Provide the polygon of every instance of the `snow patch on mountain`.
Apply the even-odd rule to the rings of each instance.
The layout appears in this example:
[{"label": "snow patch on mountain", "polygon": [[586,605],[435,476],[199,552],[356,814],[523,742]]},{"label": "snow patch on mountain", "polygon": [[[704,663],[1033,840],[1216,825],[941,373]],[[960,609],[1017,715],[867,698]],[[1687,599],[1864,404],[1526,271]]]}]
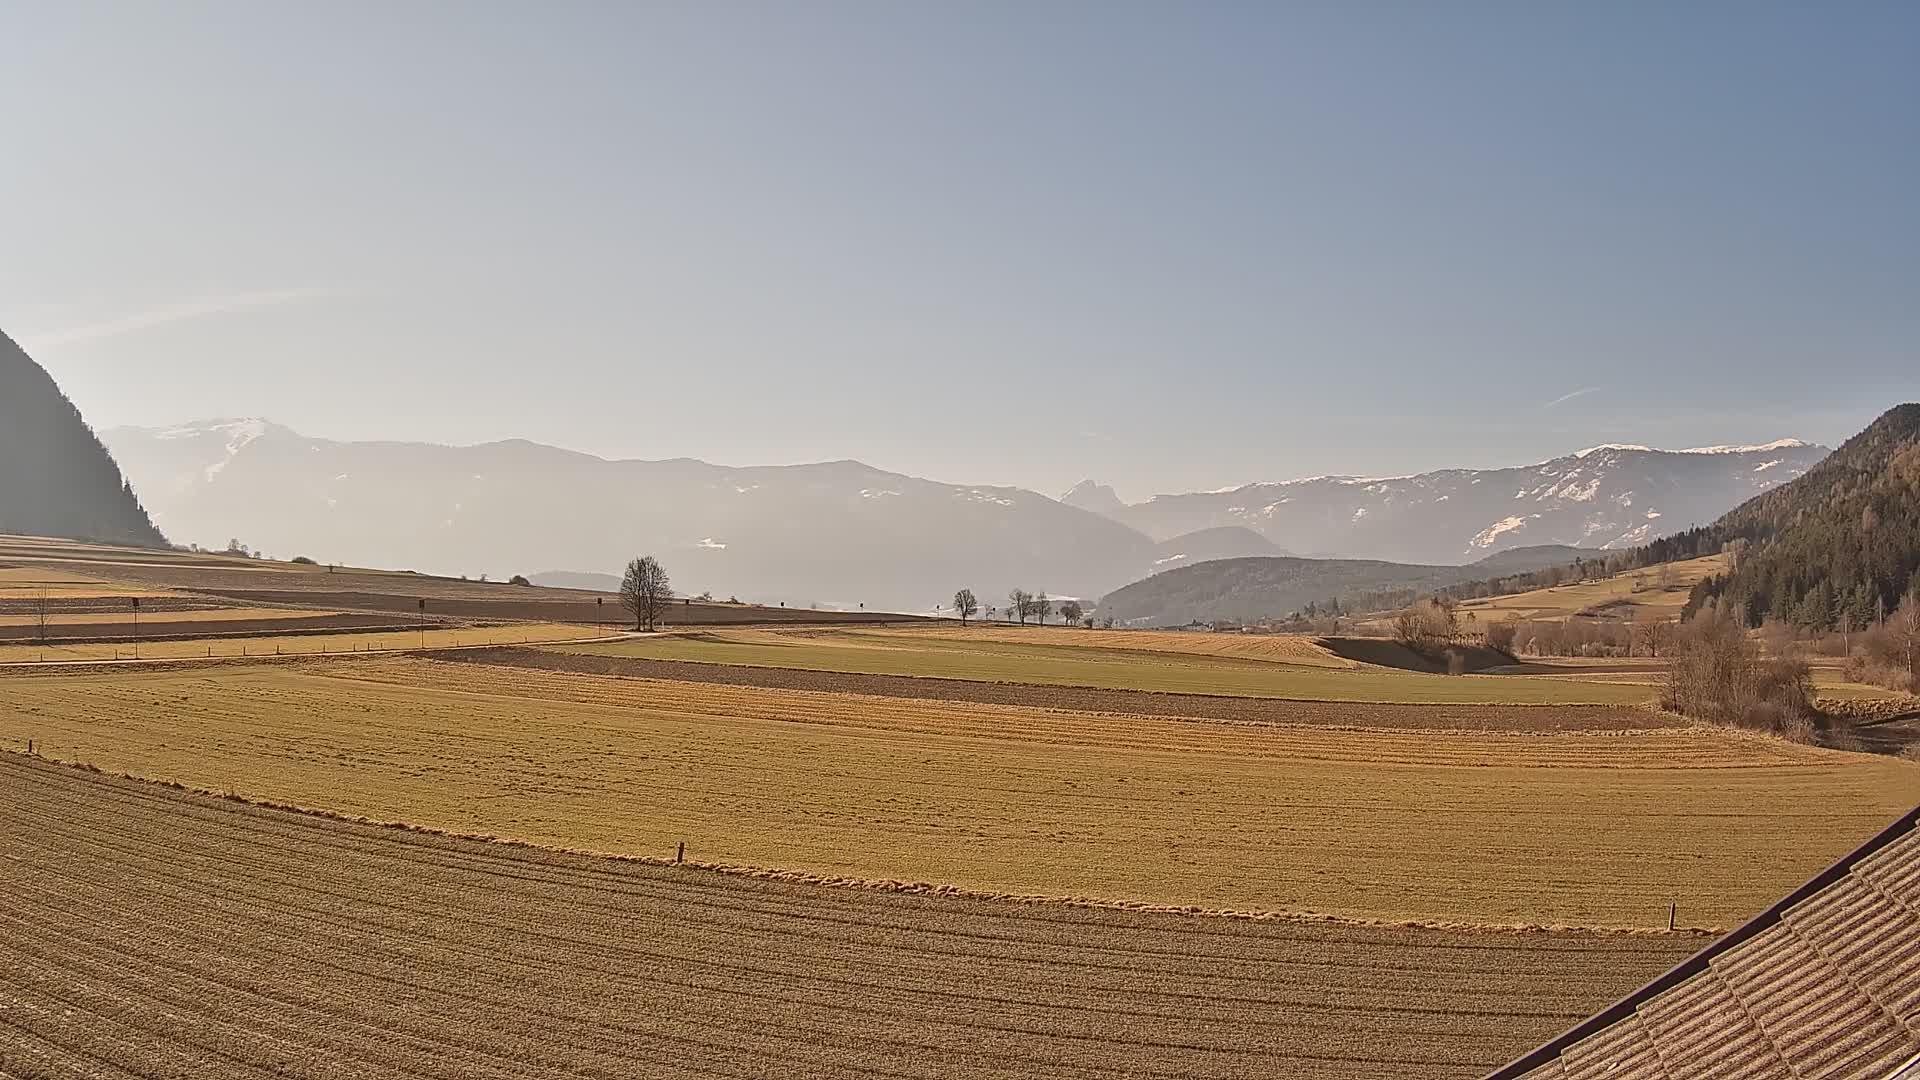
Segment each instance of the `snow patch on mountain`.
[{"label": "snow patch on mountain", "polygon": [[1473,538],[1471,542],[1474,547],[1484,549],[1490,546],[1502,535],[1525,527],[1530,519],[1539,515],[1530,515],[1526,517],[1518,516],[1509,516],[1482,531]]},{"label": "snow patch on mountain", "polygon": [[1690,448],[1676,452],[1694,454],[1733,454],[1767,452],[1788,449],[1802,449],[1812,447],[1810,443],[1794,438],[1787,438],[1763,444],[1749,445],[1727,445]]},{"label": "snow patch on mountain", "polygon": [[[251,419],[208,425],[191,434],[225,434],[224,457],[206,466],[203,473],[206,482],[211,483],[232,461],[243,449],[265,435],[269,425],[263,420]],[[161,434],[160,438],[180,438],[188,430],[184,428]]]}]

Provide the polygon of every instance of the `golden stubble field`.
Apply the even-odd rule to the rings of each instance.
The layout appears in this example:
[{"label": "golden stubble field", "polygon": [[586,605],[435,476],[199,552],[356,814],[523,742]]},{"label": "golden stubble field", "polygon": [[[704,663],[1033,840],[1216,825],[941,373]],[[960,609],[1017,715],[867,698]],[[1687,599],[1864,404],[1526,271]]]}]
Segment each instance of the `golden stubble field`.
[{"label": "golden stubble field", "polygon": [[1580,613],[1601,609],[1612,619],[1631,619],[1641,616],[1676,621],[1695,583],[1726,570],[1727,558],[1723,555],[1714,555],[1620,573],[1612,577],[1551,587],[1507,596],[1463,601],[1456,611],[1462,619],[1471,614],[1480,625],[1506,618],[1563,620]]},{"label": "golden stubble field", "polygon": [[[662,634],[564,648],[582,655],[975,681],[1282,699],[1424,704],[1627,705],[1650,702],[1655,693],[1645,685],[1511,675],[1435,675],[1343,661],[1301,638],[1251,639],[1228,635],[1139,635],[1144,648],[1092,644],[1102,631],[1008,631],[992,628],[964,632],[954,629],[732,629]],[[1267,652],[1256,659],[1227,650],[1257,646]],[[1106,640],[1125,640],[1135,635],[1115,631]]]},{"label": "golden stubble field", "polygon": [[677,867],[621,862],[346,823],[189,794],[0,753],[0,1070],[7,1077],[172,1077],[529,1080],[759,1076],[798,1080],[856,1077],[1063,1080],[1067,1078],[1437,1080],[1478,1076],[1699,947],[1699,936],[1485,932],[1225,919],[838,889]]},{"label": "golden stubble field", "polygon": [[394,658],[0,680],[0,739],[112,770],[277,802],[567,848],[658,857],[685,840],[690,860],[864,881],[940,883],[987,895],[1090,899],[1232,911],[1320,912],[1360,919],[1630,927],[1663,925],[1671,901],[1687,925],[1728,926],[1750,916],[1920,798],[1920,768],[1889,759],[1842,754],[1698,729],[1561,733],[1380,731],[1285,727],[597,677]]},{"label": "golden stubble field", "polygon": [[1160,630],[1118,630],[1060,626],[1009,626],[1003,623],[976,623],[969,626],[937,625],[924,628],[904,627],[884,632],[910,642],[914,637],[1090,649],[1233,658],[1321,668],[1354,669],[1361,666],[1355,661],[1340,657],[1307,635],[1210,633]]},{"label": "golden stubble field", "polygon": [[170,597],[180,595],[167,589],[119,584],[99,577],[56,568],[0,565],[0,601],[32,602],[41,599],[52,601],[142,597]]}]

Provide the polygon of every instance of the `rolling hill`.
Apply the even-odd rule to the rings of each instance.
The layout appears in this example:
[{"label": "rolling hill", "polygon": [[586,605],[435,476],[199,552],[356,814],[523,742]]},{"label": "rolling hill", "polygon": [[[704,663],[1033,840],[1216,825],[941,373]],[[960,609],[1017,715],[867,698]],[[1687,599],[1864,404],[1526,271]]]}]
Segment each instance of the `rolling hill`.
[{"label": "rolling hill", "polygon": [[108,452],[49,374],[9,337],[0,332],[0,534],[26,534],[158,546],[165,543]]},{"label": "rolling hill", "polygon": [[1465,566],[1396,563],[1378,560],[1311,559],[1292,557],[1231,558],[1168,570],[1122,588],[1101,600],[1101,617],[1113,616],[1116,625],[1161,626],[1220,620],[1243,622],[1282,617],[1312,604],[1337,599],[1343,607],[1363,606],[1367,594],[1406,590],[1426,592],[1458,583],[1572,563],[1578,558],[1600,555],[1595,551],[1550,545],[1509,550]]}]

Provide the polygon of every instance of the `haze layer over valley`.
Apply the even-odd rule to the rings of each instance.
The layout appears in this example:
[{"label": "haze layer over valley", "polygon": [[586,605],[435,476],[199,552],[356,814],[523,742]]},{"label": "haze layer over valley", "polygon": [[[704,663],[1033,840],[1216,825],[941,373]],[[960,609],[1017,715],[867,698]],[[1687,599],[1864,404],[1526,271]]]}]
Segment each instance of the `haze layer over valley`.
[{"label": "haze layer over valley", "polygon": [[605,587],[636,550],[659,554],[684,591],[792,604],[926,611],[966,583],[991,603],[1016,586],[1091,599],[1160,571],[1217,559],[1295,554],[1459,566],[1522,546],[1625,547],[1718,515],[1744,499],[1802,474],[1827,451],[1795,440],[1678,452],[1603,446],[1517,469],[1442,471],[1394,479],[1324,478],[1158,497],[1130,507],[1099,485],[1082,485],[1059,500],[1017,487],[957,484],[902,475],[854,461],[732,468],[693,460],[615,461],[517,439],[462,448],[403,442],[346,442],[312,438],[261,419],[109,430],[103,437],[162,529],[179,542],[219,548],[232,539],[276,554],[471,576],[525,574],[556,584]]}]

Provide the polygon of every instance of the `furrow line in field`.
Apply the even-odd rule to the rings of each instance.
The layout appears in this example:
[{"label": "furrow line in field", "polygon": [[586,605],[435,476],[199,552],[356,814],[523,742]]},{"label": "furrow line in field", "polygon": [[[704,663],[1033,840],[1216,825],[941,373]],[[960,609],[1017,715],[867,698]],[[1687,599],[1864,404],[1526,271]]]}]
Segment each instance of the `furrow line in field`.
[{"label": "furrow line in field", "polygon": [[[1434,1004],[1421,1006],[1338,1001],[1355,993],[1360,987],[1328,987],[1305,996],[1235,997],[1201,989],[1170,996],[1144,985],[1089,986],[1082,980],[1029,981],[1027,989],[1056,991],[1070,985],[1077,994],[1110,994],[1114,1000],[1081,1005],[1005,995],[992,996],[889,982],[885,977],[857,979],[859,950],[852,950],[836,964],[821,956],[810,971],[804,958],[785,969],[726,962],[710,952],[661,952],[627,945],[619,948],[620,954],[658,963],[702,964],[715,970],[759,979],[776,986],[823,984],[833,993],[843,993],[865,985],[883,985],[904,993],[977,1004],[1133,1016],[1143,1021],[1176,1017],[1184,1023],[1226,1019],[1224,1005],[1243,1005],[1266,1009],[1321,1010],[1352,1020],[1378,1013],[1381,1031],[1418,1029],[1425,1022],[1441,1023],[1441,1030],[1455,1030],[1463,1020],[1520,1016],[1565,1017],[1577,1014],[1577,1008],[1484,1010],[1475,1004],[1478,987],[1463,987],[1448,996],[1413,983],[1406,988],[1410,996],[1434,998]],[[363,953],[369,947],[357,931],[373,923],[326,918],[325,909],[283,903],[285,913],[306,916],[297,935],[291,934],[285,947],[300,952],[311,941],[335,938]],[[429,933],[418,940],[469,955],[476,974],[484,970],[490,954],[463,949]],[[551,951],[592,956],[616,944],[568,938],[558,944],[580,946]],[[1126,1003],[1152,997],[1166,998],[1190,1008],[1183,1010],[1144,1010]],[[576,960],[571,968],[615,978],[624,977],[620,969]],[[203,901],[241,917],[257,915],[269,900],[250,911],[220,899]],[[1276,1015],[1266,1022],[1310,1027],[1319,1026],[1295,1012],[1285,1018]],[[1269,971],[1243,978],[1268,984],[1287,978],[1285,971]],[[892,953],[909,951],[888,948],[871,960],[875,969],[900,959]],[[847,977],[828,977],[822,970],[849,969]],[[391,923],[389,928],[410,932],[418,927]],[[1135,980],[1152,976],[1151,972],[1132,969]],[[721,947],[725,941],[717,935],[705,948]],[[956,979],[965,976],[965,965],[953,969]],[[996,972],[996,986],[1008,983],[1003,974]],[[84,895],[84,884],[76,882],[69,887]],[[992,961],[1001,965],[1011,958],[995,956]],[[187,889],[174,898],[186,903]],[[677,927],[663,928],[678,937]],[[929,1003],[929,1010],[945,1008]]]},{"label": "furrow line in field", "polygon": [[[820,911],[820,905],[779,899],[780,890],[764,879],[743,875],[705,880],[698,873],[679,881],[663,876],[675,872],[653,860],[606,860],[515,844],[490,845],[481,852],[467,852],[456,838],[435,832],[387,828],[370,834],[417,869],[430,853],[436,864],[461,873],[479,873],[519,885],[545,881],[607,894],[610,911],[632,895],[713,910],[715,926],[731,926],[738,911],[824,925],[836,941],[842,931],[858,926],[948,939],[961,936],[988,943],[1046,944],[1042,939],[1004,933],[983,934],[949,929],[933,930],[902,919],[865,923]],[[1495,930],[1418,945],[1419,953],[1477,955],[1499,951],[1530,958],[1555,953],[1577,954],[1628,947],[1619,938],[1606,934],[1588,944],[1552,944],[1536,933]],[[1192,938],[1212,938],[1235,950],[1245,949],[1249,934],[1239,921],[1220,922],[1203,916],[1186,919],[1165,947],[1117,946],[1104,950],[1119,955],[1148,955],[1159,961],[1231,959],[1244,954],[1235,951],[1215,954],[1193,948]],[[987,925],[996,928],[1022,926],[1043,936],[1075,932],[1088,917],[1082,909],[1036,905],[996,905]],[[223,828],[236,843],[244,834],[259,838],[250,843],[265,859],[274,860],[288,830],[278,813],[235,802],[253,812],[236,814]],[[1325,945],[1329,920],[1282,920],[1259,929],[1261,942]],[[307,814],[294,819],[314,834],[301,840],[364,859],[368,853],[362,837],[347,838],[323,826],[340,821],[331,815]],[[91,790],[105,797],[162,805],[178,796],[153,784],[102,782]],[[1400,948],[1405,928],[1355,924],[1375,931],[1368,950]],[[1383,965],[1375,970],[1413,970],[1428,978],[1452,969]],[[228,813],[224,806],[189,811],[217,817]],[[44,827],[60,828],[63,820],[42,818]],[[568,904],[581,905],[578,895],[569,895]],[[652,871],[644,876],[632,872],[639,867]],[[750,893],[745,885],[760,882]]]},{"label": "furrow line in field", "polygon": [[[903,1019],[907,1019],[918,1025],[937,1024],[937,1018],[943,1014],[940,1007],[930,1005],[921,1015],[897,1014]],[[570,955],[582,952],[584,950],[566,948],[571,942],[564,940],[542,941],[541,955],[551,952]],[[1432,1011],[1442,1016],[1451,1009],[1464,1010],[1467,1015],[1483,1014],[1466,1003],[1466,999],[1455,1000],[1451,1007],[1443,1007]],[[619,977],[619,971],[600,965],[586,965],[586,970],[598,975],[610,977]],[[266,910],[269,901],[263,898],[261,904],[254,910],[236,910],[232,914],[244,918],[254,916]],[[309,921],[302,923],[303,932],[311,932],[312,926],[326,922],[317,912],[309,912]],[[982,998],[971,995],[960,995],[973,1000],[985,1000],[1001,1006],[1015,1006],[1023,1003],[1015,1001]],[[771,975],[776,985],[782,979],[787,977],[785,973],[772,973],[748,971],[744,969],[735,969],[744,974],[755,975]],[[1306,1020],[1296,1013],[1291,1018],[1294,1025],[1308,1028],[1321,1026]],[[673,962],[688,963],[685,957],[657,957],[642,952],[641,955],[648,960],[663,959]],[[542,962],[537,959],[528,959],[524,958],[519,961],[521,968],[542,967]],[[843,993],[856,984],[850,981],[834,986],[832,993]],[[1179,1018],[1183,1027],[1192,1021],[1205,1019],[1203,1016],[1189,1014]],[[930,994],[937,998],[945,998],[953,995],[920,989],[913,992],[925,995]],[[473,952],[472,956],[476,965],[485,963],[486,953]],[[1388,1021],[1383,1021],[1381,1030],[1388,1032],[1396,1030],[1395,1023]],[[694,984],[676,984],[677,989],[700,989]],[[1442,1025],[1442,1031],[1452,1030],[1457,1026],[1457,1022]],[[304,946],[295,940],[289,947],[304,951]],[[1256,1002],[1250,1004],[1256,1004],[1264,1008],[1278,1003]],[[1402,1035],[1407,1034],[1403,1018],[1399,1029]],[[478,936],[488,940],[498,939],[483,933]],[[343,919],[340,924],[342,932],[346,932],[347,924]],[[548,1012],[555,1020],[564,1019],[558,1015]],[[437,943],[432,941],[433,935],[427,935],[427,943]],[[1416,1014],[1427,1012],[1427,1010],[1410,1010]],[[593,955],[596,950],[585,950],[587,955]],[[794,997],[799,996],[787,992],[785,996]],[[718,1011],[723,1013],[727,1011],[723,1008]],[[296,913],[301,909],[292,908]],[[413,929],[408,926],[400,929]],[[444,946],[446,942],[437,942]],[[513,938],[518,939],[517,933]],[[1350,1023],[1346,1027],[1353,1027]]]},{"label": "furrow line in field", "polygon": [[[788,1076],[1224,1077],[1263,1073],[1318,1079],[1467,1076],[1560,1024],[1557,1000],[1539,995],[1551,958],[1528,957],[1521,945],[1575,942],[1601,966],[1570,982],[1602,1001],[1685,945],[1634,941],[1629,952],[1588,951],[1592,936],[1498,934],[1500,949],[1467,950],[1460,934],[1327,925],[1317,937],[1301,925],[1081,910],[1067,916],[1022,905],[839,890],[573,856],[297,815],[32,762],[0,760],[0,837],[0,876],[22,900],[1,922],[0,952],[44,972],[67,970],[102,1012],[266,1059],[282,1035],[308,1050],[284,1069],[303,1078],[329,1076],[350,1042],[369,1058],[429,1076],[783,1075]],[[1334,987],[1283,964],[1299,957],[1330,964],[1380,948],[1418,967],[1434,963],[1406,941],[1433,943],[1448,967],[1486,964],[1423,1000],[1418,975],[1367,977]],[[1220,992],[1235,985],[1158,956],[1191,933],[1223,952],[1218,973],[1247,980],[1238,999]],[[730,889],[753,905],[784,896],[794,912],[695,908],[696,931],[676,936],[688,906]],[[629,892],[620,878],[707,880],[711,887],[650,896]],[[1027,956],[1059,960],[1050,985]],[[524,1038],[537,1048],[516,1063],[505,1051]],[[1433,1012],[1456,1002],[1475,1013],[1449,1020]],[[830,910],[835,921],[804,921],[807,906]],[[201,1017],[165,1028],[165,1011]],[[1589,1008],[1568,989],[1567,1016]],[[846,939],[836,962],[824,935]],[[472,863],[496,863],[502,874],[482,875]]]}]

